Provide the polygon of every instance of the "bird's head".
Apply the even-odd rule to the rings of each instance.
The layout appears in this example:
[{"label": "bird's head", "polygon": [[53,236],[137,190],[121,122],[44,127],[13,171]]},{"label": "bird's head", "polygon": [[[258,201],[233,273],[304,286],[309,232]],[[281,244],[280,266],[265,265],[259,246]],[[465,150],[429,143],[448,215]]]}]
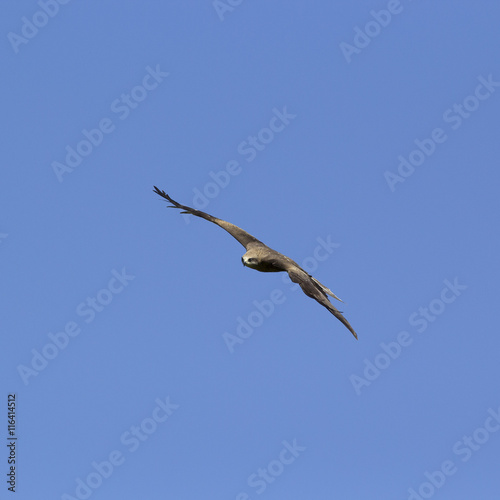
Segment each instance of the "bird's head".
[{"label": "bird's head", "polygon": [[259,259],[254,256],[249,256],[247,251],[247,253],[243,255],[241,259],[244,266],[255,269],[258,268],[258,267],[260,263]]}]

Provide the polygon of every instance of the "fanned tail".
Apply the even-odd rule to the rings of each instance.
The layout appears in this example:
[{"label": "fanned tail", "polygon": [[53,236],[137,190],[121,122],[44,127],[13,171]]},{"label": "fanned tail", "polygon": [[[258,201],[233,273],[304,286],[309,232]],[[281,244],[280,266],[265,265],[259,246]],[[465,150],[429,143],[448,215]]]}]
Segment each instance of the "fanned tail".
[{"label": "fanned tail", "polygon": [[316,279],[313,277],[309,275],[311,279],[315,282],[315,284],[319,286],[322,291],[328,295],[340,301],[341,302],[343,302],[344,301],[337,296],[327,287],[322,284]]}]

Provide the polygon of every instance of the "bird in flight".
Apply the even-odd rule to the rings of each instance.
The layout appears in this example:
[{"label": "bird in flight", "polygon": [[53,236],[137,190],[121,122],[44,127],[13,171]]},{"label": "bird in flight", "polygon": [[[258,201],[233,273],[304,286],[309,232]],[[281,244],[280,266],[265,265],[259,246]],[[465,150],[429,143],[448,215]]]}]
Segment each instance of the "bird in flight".
[{"label": "bird in flight", "polygon": [[245,247],[246,251],[241,260],[244,266],[263,272],[277,272],[286,271],[292,282],[299,284],[305,294],[314,299],[329,311],[346,326],[357,340],[358,336],[348,321],[334,305],[329,302],[328,295],[341,301],[332,291],[302,269],[298,264],[288,257],[272,249],[239,227],[229,222],[219,219],[201,211],[180,204],[174,200],[162,190],[155,186],[153,191],[171,203],[170,208],[181,209],[183,214],[190,214],[207,220],[223,228]]}]

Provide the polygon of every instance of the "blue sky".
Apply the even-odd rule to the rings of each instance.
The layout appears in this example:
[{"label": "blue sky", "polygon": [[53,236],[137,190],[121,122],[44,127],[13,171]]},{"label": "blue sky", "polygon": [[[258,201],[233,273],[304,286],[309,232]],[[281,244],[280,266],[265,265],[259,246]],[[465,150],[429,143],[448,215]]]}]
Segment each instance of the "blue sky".
[{"label": "blue sky", "polygon": [[[7,475],[12,441],[17,499],[275,499],[498,499],[499,486],[500,419],[498,309],[498,213],[500,82],[499,2],[366,1],[350,2],[249,1],[93,2],[44,0],[8,2],[0,21],[3,76],[0,254],[3,302],[1,363],[4,451],[0,471]],[[359,334],[357,342],[337,319],[278,274],[262,274],[241,266],[242,247],[220,228],[170,209],[151,191],[155,184],[177,200],[235,223],[301,264],[345,301],[341,309]],[[15,394],[15,436],[8,436],[8,394]]]}]

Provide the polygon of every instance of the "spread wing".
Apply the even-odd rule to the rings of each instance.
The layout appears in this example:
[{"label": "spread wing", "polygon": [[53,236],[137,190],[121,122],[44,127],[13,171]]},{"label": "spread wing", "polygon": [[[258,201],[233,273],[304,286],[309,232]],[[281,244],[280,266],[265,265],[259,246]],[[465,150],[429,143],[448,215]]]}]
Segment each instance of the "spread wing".
[{"label": "spread wing", "polygon": [[322,285],[315,279],[298,266],[293,266],[286,269],[292,282],[299,284],[305,294],[315,300],[326,308],[340,321],[346,326],[356,339],[358,338],[356,333],[348,321],[336,307],[328,301],[327,294],[336,297],[330,290]]},{"label": "spread wing", "polygon": [[236,239],[241,244],[247,249],[251,246],[258,245],[266,246],[256,238],[232,223],[214,217],[206,213],[178,203],[162,190],[154,186],[154,192],[161,196],[172,204],[169,208],[177,208],[183,211],[180,213],[185,213],[197,216],[213,223],[224,229]]}]

